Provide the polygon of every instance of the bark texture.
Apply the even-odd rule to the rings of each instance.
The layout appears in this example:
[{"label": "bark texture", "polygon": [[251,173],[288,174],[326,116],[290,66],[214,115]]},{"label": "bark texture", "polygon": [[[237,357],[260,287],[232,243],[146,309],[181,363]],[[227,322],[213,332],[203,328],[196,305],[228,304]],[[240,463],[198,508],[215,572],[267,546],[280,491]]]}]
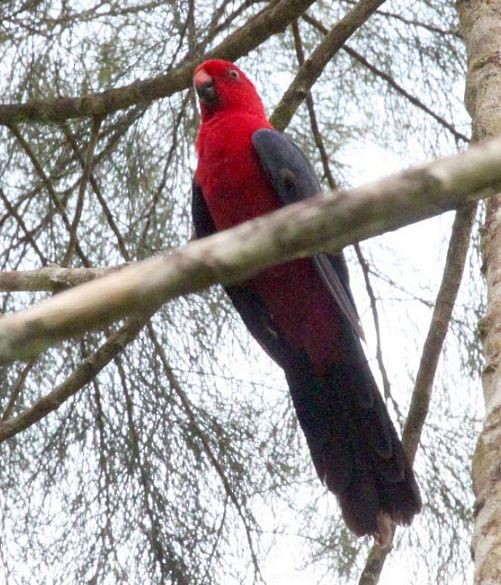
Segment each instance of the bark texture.
[{"label": "bark texture", "polygon": [[0,292],[42,291],[46,291],[55,293],[88,282],[97,278],[105,276],[126,266],[126,263],[120,266],[87,268],[68,268],[56,265],[46,266],[37,270],[15,271],[6,271],[0,272]]},{"label": "bark texture", "polygon": [[[488,202],[482,245],[483,259],[488,292],[487,313],[481,325],[486,363],[483,378],[483,387],[486,411],[484,424],[473,459],[472,471],[476,505],[475,523],[472,546],[475,563],[475,585],[493,585],[501,583],[501,195],[497,195]],[[468,71],[466,91],[466,104],[472,118],[474,135],[476,139],[500,134],[501,127],[501,0],[471,0],[458,3],[462,31],[468,54]]]}]

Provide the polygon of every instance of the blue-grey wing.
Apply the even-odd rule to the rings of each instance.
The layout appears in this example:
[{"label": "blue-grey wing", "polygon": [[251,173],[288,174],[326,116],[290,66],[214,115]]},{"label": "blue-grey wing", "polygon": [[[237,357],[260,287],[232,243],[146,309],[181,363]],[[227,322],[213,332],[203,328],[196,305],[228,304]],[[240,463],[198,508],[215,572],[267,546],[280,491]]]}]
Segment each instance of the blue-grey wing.
[{"label": "blue-grey wing", "polygon": [[[287,135],[272,129],[262,129],[255,132],[252,137],[252,141],[261,163],[282,204],[287,205],[303,200],[321,193],[321,185],[312,166],[300,148]],[[363,332],[349,284],[349,276],[347,266],[343,254],[332,255],[322,253],[314,256],[313,261],[316,269],[324,284],[347,319],[355,333],[360,337],[364,338]]]}]

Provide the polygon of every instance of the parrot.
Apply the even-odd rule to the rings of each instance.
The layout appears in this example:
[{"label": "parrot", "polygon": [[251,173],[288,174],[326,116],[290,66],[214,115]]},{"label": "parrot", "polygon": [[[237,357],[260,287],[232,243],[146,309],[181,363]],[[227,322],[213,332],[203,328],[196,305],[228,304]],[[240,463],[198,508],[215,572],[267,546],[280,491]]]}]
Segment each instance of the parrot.
[{"label": "parrot", "polygon": [[[349,282],[347,263],[342,252],[295,259],[265,269],[240,282],[225,287],[226,292],[250,333],[269,356],[283,369],[297,417],[319,478],[337,498],[345,524],[357,536],[369,535],[384,544],[393,524],[409,524],[421,508],[420,492],[414,475],[371,371],[362,345],[363,333]],[[195,145],[198,160],[192,184],[192,214],[195,238],[204,238],[285,206],[321,194],[321,185],[311,164],[302,151],[288,135],[273,128],[267,117],[264,105],[253,83],[237,65],[221,59],[209,59],[195,69],[193,83],[199,102],[201,118]]]}]

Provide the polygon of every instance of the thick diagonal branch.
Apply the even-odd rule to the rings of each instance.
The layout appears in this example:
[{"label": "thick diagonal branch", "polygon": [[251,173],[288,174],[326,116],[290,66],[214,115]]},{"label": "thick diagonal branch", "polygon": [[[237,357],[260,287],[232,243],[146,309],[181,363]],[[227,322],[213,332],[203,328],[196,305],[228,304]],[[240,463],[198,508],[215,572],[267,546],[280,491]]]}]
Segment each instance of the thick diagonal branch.
[{"label": "thick diagonal branch", "polygon": [[194,242],[170,254],[140,262],[117,273],[62,293],[27,310],[0,319],[0,362],[6,362],[23,357],[30,357],[61,340],[104,326],[128,315],[141,314],[175,297],[205,288],[217,282],[228,284],[241,280],[261,269],[286,260],[314,254],[326,249],[338,250],[351,243],[442,213],[468,201],[487,197],[501,185],[501,138],[496,138],[477,146],[465,153],[436,161],[348,191],[337,191],[330,197],[315,197],[202,240]]}]

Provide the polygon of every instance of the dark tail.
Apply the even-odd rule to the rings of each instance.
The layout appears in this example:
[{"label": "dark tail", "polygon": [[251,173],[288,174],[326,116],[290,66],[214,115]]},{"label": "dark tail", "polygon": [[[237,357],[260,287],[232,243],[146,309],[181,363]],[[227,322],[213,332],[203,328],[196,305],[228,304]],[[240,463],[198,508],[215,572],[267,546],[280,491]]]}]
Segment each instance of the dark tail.
[{"label": "dark tail", "polygon": [[398,524],[409,524],[421,507],[419,490],[412,471],[357,339],[350,355],[341,363],[334,364],[327,376],[315,376],[311,363],[305,355],[286,368],[286,375],[297,414],[308,444],[317,473],[327,486],[338,498],[346,525],[358,536],[370,534],[381,540],[385,539],[384,532],[388,530],[388,517]]}]

